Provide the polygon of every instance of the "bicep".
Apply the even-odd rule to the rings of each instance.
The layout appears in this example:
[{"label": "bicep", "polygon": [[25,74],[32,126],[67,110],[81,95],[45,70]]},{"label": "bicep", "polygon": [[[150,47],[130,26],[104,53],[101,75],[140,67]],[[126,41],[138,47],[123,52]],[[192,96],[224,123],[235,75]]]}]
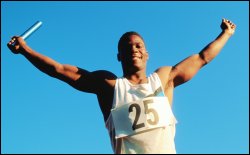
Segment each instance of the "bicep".
[{"label": "bicep", "polygon": [[96,93],[95,84],[95,80],[94,75],[90,72],[88,71],[75,66],[67,65],[62,65],[57,67],[57,74],[56,78],[60,79],[60,80],[65,82],[72,86],[74,88],[81,91],[86,92],[92,93]]},{"label": "bicep", "polygon": [[75,81],[80,78],[81,74],[80,75],[78,67],[69,65],[58,64],[60,65],[56,66],[56,78],[60,79],[61,80],[66,82]]},{"label": "bicep", "polygon": [[86,92],[88,93],[99,94],[109,88],[115,87],[114,86],[114,84],[116,77],[113,73],[107,71],[101,70],[91,72],[81,68],[73,66],[67,65],[63,65],[63,69],[61,72],[59,77],[58,78],[72,86],[74,88],[80,91]]},{"label": "bicep", "polygon": [[190,80],[206,63],[202,57],[201,58],[200,54],[195,54],[185,59],[179,63],[175,65],[172,69],[170,74],[172,78],[174,86],[175,87],[184,83]]}]

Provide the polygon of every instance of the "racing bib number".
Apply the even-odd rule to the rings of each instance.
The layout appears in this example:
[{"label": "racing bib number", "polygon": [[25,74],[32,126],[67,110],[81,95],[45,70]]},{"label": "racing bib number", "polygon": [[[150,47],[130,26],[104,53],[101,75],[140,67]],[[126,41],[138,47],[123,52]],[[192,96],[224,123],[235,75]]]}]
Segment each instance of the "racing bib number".
[{"label": "racing bib number", "polygon": [[[134,103],[129,106],[129,112],[133,112],[133,108],[135,111],[135,117],[132,125],[132,129],[135,130],[140,128],[145,127],[145,123],[142,123],[138,124],[139,117],[141,116],[141,108],[139,104]],[[154,117],[153,121],[152,119],[148,119],[147,122],[151,125],[155,125],[159,122],[159,118],[158,114],[156,110],[152,108],[148,108],[150,103],[154,103],[153,102],[152,98],[151,100],[144,100],[143,103],[145,111],[145,115],[146,114],[152,113]]]},{"label": "racing bib number", "polygon": [[116,138],[124,137],[127,136],[135,134],[139,132],[145,131],[151,129],[165,126],[169,124],[172,113],[170,106],[166,97],[150,97],[142,100],[136,101],[130,103],[124,104],[123,105],[111,110],[111,112],[115,128]]}]

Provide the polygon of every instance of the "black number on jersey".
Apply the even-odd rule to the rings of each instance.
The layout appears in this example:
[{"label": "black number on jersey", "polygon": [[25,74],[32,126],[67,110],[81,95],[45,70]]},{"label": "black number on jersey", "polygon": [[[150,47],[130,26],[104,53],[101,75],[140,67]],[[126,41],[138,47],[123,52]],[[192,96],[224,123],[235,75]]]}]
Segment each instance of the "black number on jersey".
[{"label": "black number on jersey", "polygon": [[[130,105],[128,110],[130,111],[128,112],[132,112],[134,107],[136,111],[135,112],[135,117],[132,127],[133,130],[135,130],[146,126],[145,125],[144,123],[137,124],[141,113],[141,109],[139,105],[135,103]],[[148,104],[153,103],[153,100],[145,100],[143,101],[145,109],[145,114],[147,114],[152,113],[154,116],[154,120],[148,119],[147,122],[151,125],[156,125],[159,121],[159,119],[158,114],[156,110],[152,108],[148,108]]]},{"label": "black number on jersey", "polygon": [[143,123],[137,124],[137,122],[138,122],[141,111],[141,109],[139,105],[137,104],[131,104],[129,107],[129,112],[132,112],[134,107],[136,111],[135,119],[133,123],[132,128],[134,130],[144,127],[145,127],[145,124]]}]

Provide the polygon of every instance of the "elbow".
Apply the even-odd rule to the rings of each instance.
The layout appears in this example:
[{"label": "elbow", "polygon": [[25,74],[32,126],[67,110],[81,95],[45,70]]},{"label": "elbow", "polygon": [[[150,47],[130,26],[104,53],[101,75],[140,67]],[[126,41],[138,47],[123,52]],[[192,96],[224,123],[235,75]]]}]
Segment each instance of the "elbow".
[{"label": "elbow", "polygon": [[57,64],[57,65],[52,67],[51,70],[51,76],[56,78],[61,77],[64,73],[65,70],[63,65],[61,64]]},{"label": "elbow", "polygon": [[63,70],[63,65],[58,65],[54,66],[49,66],[48,68],[48,65],[46,69],[43,70],[45,70],[45,74],[46,73],[50,76],[54,78],[57,78],[62,74]]},{"label": "elbow", "polygon": [[203,53],[199,53],[199,56],[201,60],[203,66],[209,63],[211,60],[208,55],[207,55]]},{"label": "elbow", "polygon": [[58,64],[54,66],[53,69],[56,75],[57,74],[61,74],[64,70],[64,66],[62,64]]}]

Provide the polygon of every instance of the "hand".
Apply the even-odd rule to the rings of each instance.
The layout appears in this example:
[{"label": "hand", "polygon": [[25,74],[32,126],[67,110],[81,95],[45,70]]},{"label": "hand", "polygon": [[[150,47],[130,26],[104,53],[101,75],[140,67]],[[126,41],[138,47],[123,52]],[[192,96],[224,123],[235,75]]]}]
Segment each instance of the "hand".
[{"label": "hand", "polygon": [[229,33],[227,34],[233,35],[235,31],[236,27],[236,25],[230,21],[226,19],[223,18],[222,21],[221,26],[220,26],[223,31]]},{"label": "hand", "polygon": [[10,50],[15,54],[17,54],[21,52],[23,48],[23,46],[27,43],[21,38],[23,37],[15,36],[13,37],[12,38],[8,43],[7,45]]}]

